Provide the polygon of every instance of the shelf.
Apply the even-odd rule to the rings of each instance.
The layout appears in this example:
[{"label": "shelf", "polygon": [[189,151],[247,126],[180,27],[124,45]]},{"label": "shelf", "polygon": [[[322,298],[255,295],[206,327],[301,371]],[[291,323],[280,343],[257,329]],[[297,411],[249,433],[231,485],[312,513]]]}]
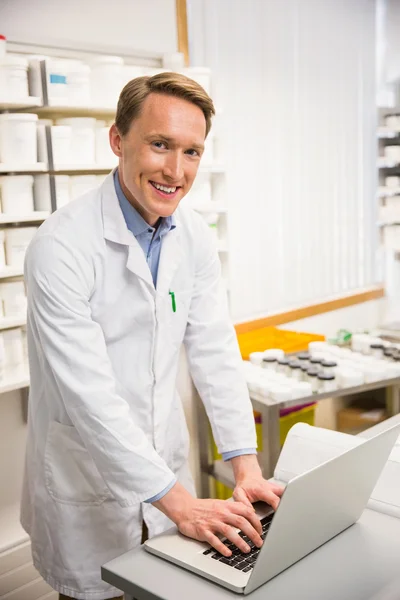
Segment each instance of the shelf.
[{"label": "shelf", "polygon": [[48,170],[48,167],[46,163],[38,163],[40,162],[30,165],[13,165],[4,163],[0,163],[0,173],[27,173],[44,172]]},{"label": "shelf", "polygon": [[16,101],[8,100],[4,99],[0,99],[0,112],[3,111],[22,110],[22,109],[26,110],[32,108],[32,113],[37,113],[37,109],[42,103],[39,97],[30,96],[30,97]]},{"label": "shelf", "polygon": [[75,165],[71,164],[61,165],[56,165],[54,169],[54,173],[63,173],[67,174],[72,173],[107,173],[111,171],[118,166],[117,162],[116,164],[112,165],[89,164]]},{"label": "shelf", "polygon": [[395,196],[400,195],[400,188],[392,188],[383,186],[378,188],[378,197],[382,198]]},{"label": "shelf", "polygon": [[0,268],[0,279],[23,276],[23,267],[18,267],[6,266],[2,268]]},{"label": "shelf", "polygon": [[[0,394],[2,394],[16,390],[29,387],[30,383],[29,372],[29,368],[27,364],[21,364],[5,368],[4,376],[0,380]],[[1,533],[1,527],[0,530]]]},{"label": "shelf", "polygon": [[400,135],[400,131],[398,131],[391,129],[387,127],[380,127],[377,134],[379,139],[391,139],[396,138]]},{"label": "shelf", "polygon": [[29,222],[36,222],[43,221],[48,218],[51,213],[48,211],[36,211],[23,215],[14,215],[4,214],[0,213],[0,224],[18,223]]},{"label": "shelf", "polygon": [[[26,315],[21,315],[23,316],[15,317],[0,317],[0,330],[4,330],[14,328],[21,327],[25,325],[26,323]],[[1,379],[0,382],[1,384]]]},{"label": "shelf", "polygon": [[116,114],[116,108],[106,107],[69,106],[63,105],[65,106],[39,106],[33,111],[41,117],[51,118],[53,116],[57,118],[62,117],[88,117],[108,119],[113,119]]},{"label": "shelf", "polygon": [[0,553],[11,549],[30,540],[29,536],[23,529],[20,523],[20,508],[19,504],[9,506],[0,508]]},{"label": "shelf", "polygon": [[399,168],[400,164],[400,159],[396,161],[392,159],[389,159],[385,157],[378,157],[377,165],[379,169],[384,169]]}]

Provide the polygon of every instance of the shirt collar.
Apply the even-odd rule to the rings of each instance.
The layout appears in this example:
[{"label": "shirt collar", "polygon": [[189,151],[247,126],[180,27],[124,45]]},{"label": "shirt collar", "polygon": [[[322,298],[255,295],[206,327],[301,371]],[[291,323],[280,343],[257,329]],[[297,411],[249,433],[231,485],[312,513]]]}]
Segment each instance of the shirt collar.
[{"label": "shirt collar", "polygon": [[[127,199],[121,187],[118,174],[118,169],[116,169],[114,173],[114,183],[115,189],[122,212],[124,216],[127,227],[133,234],[136,237],[150,229],[154,232],[155,228],[149,225]],[[161,218],[159,225],[157,229],[160,235],[168,232],[176,227],[175,215],[170,216]]]}]

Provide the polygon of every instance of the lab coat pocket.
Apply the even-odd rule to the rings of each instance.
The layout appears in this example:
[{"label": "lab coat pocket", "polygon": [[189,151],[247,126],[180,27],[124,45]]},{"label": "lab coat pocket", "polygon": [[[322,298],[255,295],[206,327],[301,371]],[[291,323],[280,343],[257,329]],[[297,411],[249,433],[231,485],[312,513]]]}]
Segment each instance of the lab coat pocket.
[{"label": "lab coat pocket", "polygon": [[166,300],[165,305],[166,316],[169,327],[172,345],[180,347],[183,341],[188,320],[188,316],[191,296],[191,291],[183,292],[181,291],[173,294],[175,295],[169,294],[169,298]]},{"label": "lab coat pocket", "polygon": [[99,505],[112,496],[101,477],[93,460],[84,445],[75,427],[62,424],[53,420],[49,426],[45,452],[45,478],[47,491],[53,499],[64,504],[83,505]]}]

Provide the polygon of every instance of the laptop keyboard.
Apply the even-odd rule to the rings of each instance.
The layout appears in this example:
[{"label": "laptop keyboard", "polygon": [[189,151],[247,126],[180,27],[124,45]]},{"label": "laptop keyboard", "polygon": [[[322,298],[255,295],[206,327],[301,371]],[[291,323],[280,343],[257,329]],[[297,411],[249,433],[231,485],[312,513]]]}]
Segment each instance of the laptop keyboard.
[{"label": "laptop keyboard", "polygon": [[[203,554],[222,563],[247,573],[252,569],[261,549],[256,546],[243,532],[239,532],[239,536],[249,545],[251,549],[249,553],[242,552],[236,545],[231,542],[225,544],[232,552],[231,557],[226,557],[218,552],[214,548],[210,548],[204,551]],[[262,529],[262,538],[264,541],[267,534],[274,515],[273,513],[261,519]]]}]

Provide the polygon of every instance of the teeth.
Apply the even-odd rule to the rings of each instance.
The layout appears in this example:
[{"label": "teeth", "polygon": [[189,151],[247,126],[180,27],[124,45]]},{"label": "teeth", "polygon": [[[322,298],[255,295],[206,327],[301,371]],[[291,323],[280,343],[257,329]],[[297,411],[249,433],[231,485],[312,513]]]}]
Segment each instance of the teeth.
[{"label": "teeth", "polygon": [[177,188],[175,187],[168,187],[152,182],[154,186],[157,190],[158,189],[167,193],[173,193],[175,192]]}]

